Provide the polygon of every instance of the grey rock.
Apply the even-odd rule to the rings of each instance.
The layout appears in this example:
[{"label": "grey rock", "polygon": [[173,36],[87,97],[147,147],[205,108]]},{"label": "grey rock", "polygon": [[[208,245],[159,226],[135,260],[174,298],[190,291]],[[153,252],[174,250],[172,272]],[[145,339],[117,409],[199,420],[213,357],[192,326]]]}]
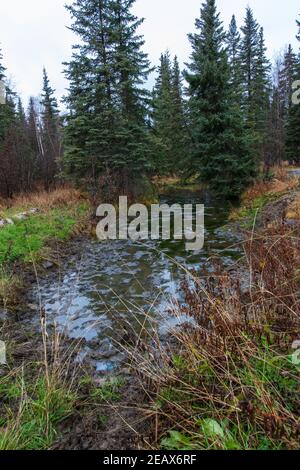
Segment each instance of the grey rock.
[{"label": "grey rock", "polygon": [[106,340],[104,340],[100,347],[98,351],[97,350],[98,355],[106,359],[110,358],[117,355],[118,353],[118,351],[107,338]]},{"label": "grey rock", "polygon": [[42,264],[43,268],[47,270],[53,268],[54,264],[53,262],[47,261]]}]

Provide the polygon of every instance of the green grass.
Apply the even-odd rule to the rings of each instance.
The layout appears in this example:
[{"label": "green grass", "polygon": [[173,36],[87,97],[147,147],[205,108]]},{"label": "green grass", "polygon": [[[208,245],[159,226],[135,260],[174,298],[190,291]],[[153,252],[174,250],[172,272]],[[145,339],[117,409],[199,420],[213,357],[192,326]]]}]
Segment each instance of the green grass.
[{"label": "green grass", "polygon": [[0,230],[0,264],[18,261],[27,262],[31,262],[39,259],[42,255],[42,251],[50,240],[67,240],[72,234],[75,227],[88,211],[88,203],[81,203],[71,207],[52,209],[45,213],[32,215],[25,220],[19,221],[16,220],[14,225],[8,225]]},{"label": "green grass", "polygon": [[[199,371],[191,373],[185,360],[178,355],[174,355],[172,363],[176,374],[181,379],[177,383],[161,390],[159,398],[156,403],[157,409],[161,410],[176,404],[177,409],[184,410],[189,423],[187,427],[189,432],[182,431],[181,427],[170,429],[162,440],[160,447],[167,450],[275,450],[286,449],[286,440],[281,437],[290,435],[289,440],[296,439],[293,435],[294,428],[290,430],[287,422],[284,432],[276,437],[267,436],[264,425],[255,415],[236,420],[237,413],[229,410],[234,410],[244,397],[246,392],[252,396],[251,405],[262,417],[283,409],[297,417],[299,409],[299,366],[293,364],[290,356],[284,356],[279,354],[262,340],[261,348],[256,351],[250,359],[248,367],[237,357],[231,357],[228,351],[228,364],[232,364],[232,369],[227,378],[221,378],[208,361],[199,361]],[[216,397],[230,395],[230,400],[224,399],[225,406],[218,408],[211,401],[205,402],[199,399],[196,392],[199,386],[199,377],[201,384],[207,391],[215,389]],[[239,387],[233,387],[233,377],[239,383]]]},{"label": "green grass", "polygon": [[90,395],[93,400],[97,402],[117,402],[121,400],[120,389],[125,385],[125,380],[121,377],[113,377],[102,385],[101,387],[95,388],[91,391]]},{"label": "green grass", "polygon": [[70,415],[74,409],[77,396],[63,385],[55,381],[51,381],[49,386],[44,376],[40,376],[33,384],[29,383],[19,374],[14,374],[0,379],[0,401],[2,402],[0,424],[0,450],[41,450],[48,449],[58,436],[57,431],[58,425]]},{"label": "green grass", "polygon": [[255,219],[261,210],[269,203],[277,199],[283,195],[281,194],[266,194],[256,198],[252,200],[252,201],[241,207],[237,210],[233,210],[230,216],[230,221],[240,221],[245,229],[252,229]]},{"label": "green grass", "polygon": [[9,305],[11,306],[16,304],[18,302],[19,294],[21,293],[23,286],[21,279],[17,275],[8,273],[7,270],[0,266],[0,301],[5,307]]}]

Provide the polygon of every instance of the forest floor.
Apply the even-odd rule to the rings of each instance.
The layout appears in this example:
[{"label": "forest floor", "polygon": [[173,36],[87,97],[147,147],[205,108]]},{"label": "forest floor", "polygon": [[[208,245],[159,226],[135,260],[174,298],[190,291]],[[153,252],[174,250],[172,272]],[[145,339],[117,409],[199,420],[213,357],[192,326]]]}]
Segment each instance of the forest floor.
[{"label": "forest floor", "polygon": [[[152,351],[153,338],[146,344],[140,343],[130,364],[115,375],[97,379],[88,365],[80,366],[73,360],[81,346],[55,331],[48,332],[42,308],[33,314],[40,316],[41,334],[37,334],[22,313],[27,300],[26,288],[40,277],[53,270],[78,248],[77,239],[91,233],[91,208],[87,198],[78,192],[68,189],[48,194],[34,195],[0,206],[0,219],[12,219],[31,210],[36,211],[0,228],[0,251],[2,271],[0,278],[0,300],[9,315],[0,316],[0,339],[5,341],[8,366],[0,365],[0,449],[129,449],[148,448],[181,449],[296,448],[299,444],[299,367],[291,361],[293,341],[300,339],[298,297],[300,262],[299,239],[300,202],[299,181],[286,176],[285,171],[270,182],[257,184],[244,195],[240,208],[231,212],[230,229],[244,232],[245,258],[241,265],[242,273],[215,272],[215,281],[192,278],[193,287],[186,284],[182,286],[187,301],[174,314],[186,313],[192,317],[195,326],[188,325],[171,333],[169,344],[156,344]],[[245,272],[249,274],[250,284],[240,287],[239,277],[245,279]],[[178,180],[172,179],[163,185],[178,185]],[[129,356],[132,347],[127,344]]]}]

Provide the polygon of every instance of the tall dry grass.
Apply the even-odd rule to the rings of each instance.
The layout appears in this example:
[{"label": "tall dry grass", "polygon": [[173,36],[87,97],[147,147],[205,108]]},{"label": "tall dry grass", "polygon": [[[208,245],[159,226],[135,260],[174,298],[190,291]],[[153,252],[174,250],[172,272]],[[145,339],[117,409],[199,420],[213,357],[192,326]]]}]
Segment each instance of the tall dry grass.
[{"label": "tall dry grass", "polygon": [[[13,336],[11,341],[7,338],[9,364],[2,372],[0,379],[0,450],[48,450],[59,437],[59,428],[62,422],[74,413],[78,398],[79,378],[79,366],[73,361],[79,346],[75,343],[68,343],[59,330],[48,331],[46,314],[41,307],[40,313],[41,337],[32,338],[23,345],[18,343],[14,346],[16,350],[11,350],[15,341]],[[23,358],[22,363],[11,363],[13,357],[19,355]]]},{"label": "tall dry grass", "polygon": [[11,199],[4,199],[0,200],[0,211],[3,210],[15,207],[20,207],[24,209],[29,208],[36,208],[40,210],[48,210],[59,207],[72,205],[88,198],[80,191],[70,186],[64,186],[51,191],[39,190],[35,192],[23,194],[17,196]]},{"label": "tall dry grass", "polygon": [[293,345],[300,337],[300,224],[292,227],[285,224],[280,224],[257,234],[250,233],[245,245],[245,255],[246,265],[242,271],[228,273],[219,264],[213,272],[207,273],[200,278],[191,273],[183,284],[184,303],[173,306],[173,314],[180,318],[183,314],[190,318],[183,327],[177,328],[162,342],[157,334],[149,333],[146,341],[139,340],[139,348],[127,348],[150,403],[146,413],[151,423],[151,446],[173,450],[190,449],[298,449],[300,444],[300,424],[299,420],[300,404],[300,385],[299,366],[293,359]]},{"label": "tall dry grass", "polygon": [[295,189],[299,187],[299,178],[288,173],[287,167],[279,166],[274,166],[271,171],[273,177],[268,181],[260,180],[258,181],[245,191],[242,197],[242,203],[246,205],[251,203],[253,200],[270,195],[279,194],[287,192]]}]

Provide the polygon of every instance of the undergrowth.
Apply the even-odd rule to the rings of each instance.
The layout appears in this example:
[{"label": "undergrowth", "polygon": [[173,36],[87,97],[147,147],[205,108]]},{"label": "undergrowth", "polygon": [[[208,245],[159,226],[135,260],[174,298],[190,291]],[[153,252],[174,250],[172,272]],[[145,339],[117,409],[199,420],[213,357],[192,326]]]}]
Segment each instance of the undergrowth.
[{"label": "undergrowth", "polygon": [[259,181],[248,189],[242,196],[240,207],[232,209],[230,216],[230,221],[239,221],[245,229],[251,229],[256,218],[260,211],[269,203],[278,199],[284,194],[293,190],[299,188],[299,178],[290,176],[285,168],[275,167],[273,171],[273,176],[271,180],[267,181]]},{"label": "undergrowth", "polygon": [[76,402],[76,393],[58,380],[53,379],[48,384],[45,375],[41,375],[32,383],[31,379],[25,377],[21,368],[6,376],[0,378],[0,396],[1,406],[0,429],[0,450],[39,450],[48,449],[57,437],[57,426],[72,413]]},{"label": "undergrowth", "polygon": [[300,286],[299,282],[300,262],[300,225],[291,227],[283,222],[256,234],[249,233],[245,246],[246,267],[231,275],[218,264],[214,271],[207,273],[200,278],[191,272],[182,286],[184,302],[174,308],[173,312],[179,319],[183,315],[190,317],[183,327],[175,329],[164,344],[151,332],[151,347],[147,340],[138,351],[127,348],[144,387],[148,392],[150,408],[146,413],[152,417],[152,447],[174,450],[214,449],[219,450],[254,450],[298,449],[300,444],[300,374],[300,365],[293,349],[296,340],[300,340]]}]

